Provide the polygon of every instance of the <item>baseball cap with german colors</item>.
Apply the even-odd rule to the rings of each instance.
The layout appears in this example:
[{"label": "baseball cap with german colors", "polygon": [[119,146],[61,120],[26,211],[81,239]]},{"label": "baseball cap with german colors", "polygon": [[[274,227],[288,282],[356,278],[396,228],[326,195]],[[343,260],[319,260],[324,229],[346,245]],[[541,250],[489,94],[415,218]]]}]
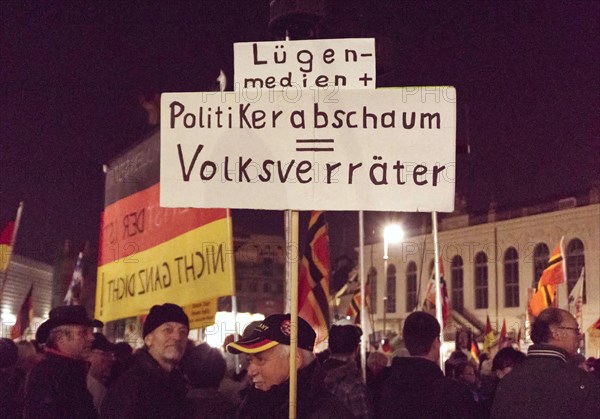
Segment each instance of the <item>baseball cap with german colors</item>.
[{"label": "baseball cap with german colors", "polygon": [[[230,343],[227,347],[228,352],[235,354],[243,353],[252,354],[262,352],[271,348],[279,344],[290,345],[291,325],[290,314],[274,314],[269,316],[262,321],[253,326],[253,329],[249,331],[244,331],[244,337],[237,341]],[[298,316],[298,348],[313,351],[316,334],[308,322]]]}]

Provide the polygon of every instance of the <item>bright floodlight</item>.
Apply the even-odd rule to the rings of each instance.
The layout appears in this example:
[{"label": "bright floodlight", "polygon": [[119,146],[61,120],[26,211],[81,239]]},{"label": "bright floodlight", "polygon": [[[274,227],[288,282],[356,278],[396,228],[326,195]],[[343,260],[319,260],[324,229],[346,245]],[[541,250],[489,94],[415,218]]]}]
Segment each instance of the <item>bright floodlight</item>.
[{"label": "bright floodlight", "polygon": [[389,225],[384,228],[384,238],[386,242],[391,244],[400,242],[404,236],[404,231],[400,225],[392,224],[394,225]]}]

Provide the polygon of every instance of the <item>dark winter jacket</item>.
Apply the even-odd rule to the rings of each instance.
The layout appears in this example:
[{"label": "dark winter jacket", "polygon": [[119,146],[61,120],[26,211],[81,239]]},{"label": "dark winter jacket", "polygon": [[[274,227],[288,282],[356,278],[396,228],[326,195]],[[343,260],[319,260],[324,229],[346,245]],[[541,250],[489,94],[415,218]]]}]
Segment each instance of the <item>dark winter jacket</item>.
[{"label": "dark winter jacket", "polygon": [[368,419],[373,418],[373,410],[372,401],[367,387],[363,382],[358,367],[353,359],[347,361],[336,359],[333,354],[323,365],[325,376],[324,382],[327,389],[341,401],[353,414],[355,418]]},{"label": "dark winter jacket", "polygon": [[444,377],[442,372],[438,365],[424,358],[417,357],[397,358],[393,359],[388,378],[384,384],[380,401],[378,407],[378,418],[471,418],[475,416],[476,408],[471,395],[452,380]]},{"label": "dark winter jacket", "polygon": [[189,418],[191,414],[190,404],[186,398],[187,386],[183,375],[177,368],[170,372],[163,369],[146,350],[140,350],[135,356],[133,365],[121,375],[109,389],[105,397],[100,410],[101,418]]},{"label": "dark winter jacket", "polygon": [[215,388],[197,388],[189,391],[186,398],[192,403],[193,414],[192,418],[197,419],[230,419],[235,418],[235,408],[232,402]]},{"label": "dark winter jacket", "polygon": [[568,354],[559,348],[543,344],[536,344],[529,347],[527,359],[516,367],[505,377],[499,383],[492,408],[491,418],[530,418],[534,417],[555,418],[600,418],[600,381],[591,374],[567,363]]},{"label": "dark winter jacket", "polygon": [[[323,380],[324,376],[319,361],[315,360],[308,366],[299,370],[297,376],[297,403],[296,418],[301,419],[351,418],[352,415],[337,398],[329,393],[324,386]],[[289,380],[279,385],[274,386],[267,391],[262,391],[252,387],[239,407],[237,417],[241,419],[281,419],[288,418],[289,408]]]},{"label": "dark winter jacket", "polygon": [[33,418],[96,418],[97,414],[93,402],[92,396],[87,389],[86,380],[88,365],[85,361],[76,360],[65,355],[49,351],[43,360],[32,369],[27,380],[23,413],[24,419]]}]

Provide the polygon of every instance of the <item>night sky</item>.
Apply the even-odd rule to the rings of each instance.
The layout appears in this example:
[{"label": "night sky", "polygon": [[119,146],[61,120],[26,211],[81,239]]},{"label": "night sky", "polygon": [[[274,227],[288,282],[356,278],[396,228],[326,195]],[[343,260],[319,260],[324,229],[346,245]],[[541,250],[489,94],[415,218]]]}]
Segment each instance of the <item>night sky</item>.
[{"label": "night sky", "polygon": [[[233,79],[233,42],[273,40],[268,30],[269,1],[235,2],[201,1],[191,2],[33,2],[26,4],[11,0],[0,2],[1,33],[0,38],[0,225],[14,218],[19,201],[26,201],[16,252],[51,263],[65,238],[71,239],[78,249],[86,239],[96,246],[104,195],[102,165],[141,139],[148,130],[138,96],[147,91],[200,91],[212,88],[220,67]],[[319,38],[375,37],[378,44],[378,86],[454,85],[458,93],[458,144],[471,146],[471,155],[458,155],[459,173],[456,189],[466,196],[469,212],[485,213],[492,198],[501,210],[587,193],[592,184],[600,181],[600,41],[600,2],[403,2],[394,6],[353,0],[329,6],[319,28]],[[277,233],[282,231],[283,214],[263,211],[235,211],[234,231]],[[355,216],[351,213],[331,213],[333,254],[340,254],[357,244]],[[367,240],[372,239],[385,219],[409,217],[391,214],[367,213]]]}]

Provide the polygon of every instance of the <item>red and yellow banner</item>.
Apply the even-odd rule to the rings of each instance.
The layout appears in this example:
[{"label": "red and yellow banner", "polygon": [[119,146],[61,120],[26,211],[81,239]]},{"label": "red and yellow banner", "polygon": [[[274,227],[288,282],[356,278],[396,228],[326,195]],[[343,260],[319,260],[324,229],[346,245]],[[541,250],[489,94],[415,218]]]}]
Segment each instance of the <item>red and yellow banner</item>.
[{"label": "red and yellow banner", "polygon": [[12,252],[12,240],[15,223],[14,221],[9,221],[3,228],[0,232],[0,272],[5,272],[8,268],[9,263]]},{"label": "red and yellow banner", "polygon": [[231,259],[233,255],[229,226],[230,220],[225,209],[159,208],[159,183],[150,187],[119,200],[106,207],[102,219],[95,317],[104,322],[144,314],[155,304],[170,302],[183,306],[233,294],[233,276]]}]

